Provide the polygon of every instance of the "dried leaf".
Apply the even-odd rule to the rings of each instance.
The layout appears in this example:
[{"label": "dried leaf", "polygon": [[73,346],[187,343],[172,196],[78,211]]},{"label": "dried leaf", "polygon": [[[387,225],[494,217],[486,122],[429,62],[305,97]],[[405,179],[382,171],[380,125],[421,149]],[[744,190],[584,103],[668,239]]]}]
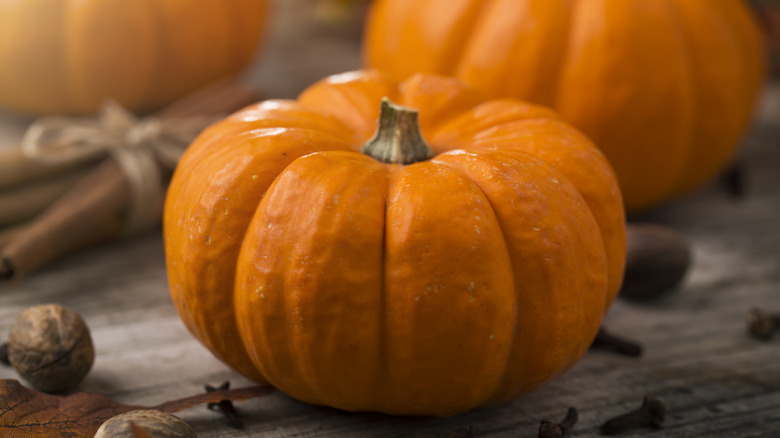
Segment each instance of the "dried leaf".
[{"label": "dried leaf", "polygon": [[116,415],[138,409],[155,409],[170,413],[177,412],[201,404],[230,400],[235,401],[264,396],[273,393],[277,389],[267,386],[257,386],[245,388],[213,391],[163,403],[156,406],[148,407],[122,404],[111,400],[100,394],[82,392],[67,396],[61,396],[42,393],[22,386],[17,380],[3,379],[0,383],[0,436],[12,436],[16,438],[40,437],[91,438],[103,422]]}]

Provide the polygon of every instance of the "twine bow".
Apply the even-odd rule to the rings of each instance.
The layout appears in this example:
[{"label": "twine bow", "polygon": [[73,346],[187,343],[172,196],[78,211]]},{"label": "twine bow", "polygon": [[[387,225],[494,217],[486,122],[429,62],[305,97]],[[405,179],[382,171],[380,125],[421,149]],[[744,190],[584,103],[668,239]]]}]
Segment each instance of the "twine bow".
[{"label": "twine bow", "polygon": [[150,117],[139,119],[115,101],[105,101],[96,118],[83,118],[56,116],[44,117],[34,122],[23,136],[22,149],[27,156],[44,163],[63,164],[84,162],[100,157],[111,156],[116,160],[126,177],[131,189],[131,200],[125,225],[125,234],[136,234],[157,225],[161,216],[165,190],[161,169],[173,170],[185,149],[203,129],[218,119],[218,116],[165,119]]}]

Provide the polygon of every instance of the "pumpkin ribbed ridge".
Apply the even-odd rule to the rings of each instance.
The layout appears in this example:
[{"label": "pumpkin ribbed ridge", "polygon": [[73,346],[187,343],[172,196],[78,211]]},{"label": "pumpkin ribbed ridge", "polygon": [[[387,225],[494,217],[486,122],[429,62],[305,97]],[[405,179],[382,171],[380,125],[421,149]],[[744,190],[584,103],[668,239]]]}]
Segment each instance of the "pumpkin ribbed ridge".
[{"label": "pumpkin ribbed ridge", "polygon": [[[693,79],[691,85],[694,91],[695,104],[693,116],[694,120],[691,132],[692,141],[683,167],[684,171],[677,175],[675,187],[667,196],[680,195],[695,188],[718,172],[732,159],[743,130],[752,115],[753,100],[763,76],[760,64],[756,64],[752,59],[761,57],[755,35],[743,31],[750,28],[752,19],[744,8],[733,2],[716,1],[710,2],[690,2],[672,1],[674,16],[688,32],[682,35],[684,45],[691,58],[688,64]],[[723,33],[712,34],[694,26],[697,20],[705,20],[720,29]],[[731,111],[722,111],[727,107]],[[726,87],[723,83],[732,84]]]},{"label": "pumpkin ribbed ridge", "polygon": [[[588,348],[611,299],[609,268],[621,267],[625,256],[623,208],[611,168],[592,144],[545,109],[515,101],[484,102],[453,79],[421,75],[397,84],[373,72],[359,72],[314,84],[295,101],[270,101],[247,108],[206,130],[183,156],[169,189],[164,220],[167,265],[172,299],[188,329],[223,361],[258,381],[267,381],[299,400],[350,410],[410,415],[450,415],[514,398],[572,367]],[[436,144],[436,157],[408,165],[382,163],[359,152],[366,125],[377,126],[375,116],[384,93],[419,111],[423,137]]]},{"label": "pumpkin ribbed ridge", "polygon": [[31,114],[93,114],[105,99],[111,98],[134,112],[148,112],[209,84],[234,75],[250,61],[258,44],[265,15],[266,0],[238,0],[226,2],[179,0],[55,1],[31,0],[0,3],[0,107]]},{"label": "pumpkin ribbed ridge", "polygon": [[[584,132],[604,151],[617,173],[628,212],[644,210],[702,185],[723,167],[731,157],[746,126],[760,86],[763,67],[759,29],[749,13],[746,2],[735,0],[501,0],[485,1],[460,51],[450,54],[449,32],[455,30],[438,15],[454,12],[430,0],[376,0],[369,16],[364,47],[364,62],[400,81],[417,72],[452,75],[492,97],[515,97],[555,107],[565,119]],[[450,57],[452,62],[432,62],[439,57]]]}]

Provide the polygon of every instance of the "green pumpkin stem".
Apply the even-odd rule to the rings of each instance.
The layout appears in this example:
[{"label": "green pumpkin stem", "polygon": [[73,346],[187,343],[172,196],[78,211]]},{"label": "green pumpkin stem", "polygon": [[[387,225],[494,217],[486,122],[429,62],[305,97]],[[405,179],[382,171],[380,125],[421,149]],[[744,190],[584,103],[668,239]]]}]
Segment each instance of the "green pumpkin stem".
[{"label": "green pumpkin stem", "polygon": [[417,110],[393,104],[388,98],[383,98],[376,133],[361,148],[362,153],[382,162],[393,164],[407,165],[433,158],[433,151],[424,140],[420,131]]}]

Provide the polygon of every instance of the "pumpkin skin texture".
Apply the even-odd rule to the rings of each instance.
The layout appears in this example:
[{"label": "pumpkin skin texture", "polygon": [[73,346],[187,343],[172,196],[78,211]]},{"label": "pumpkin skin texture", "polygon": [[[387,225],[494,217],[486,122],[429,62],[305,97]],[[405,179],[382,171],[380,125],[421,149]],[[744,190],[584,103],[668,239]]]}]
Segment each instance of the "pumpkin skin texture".
[{"label": "pumpkin skin texture", "polygon": [[492,97],[514,97],[556,108],[564,119],[582,131],[603,150],[617,174],[627,209],[635,213],[681,195],[707,182],[731,159],[750,117],[763,77],[763,52],[760,33],[748,7],[740,0],[379,0],[372,3],[364,44],[365,64],[400,80],[416,72],[454,76]]},{"label": "pumpkin skin texture", "polygon": [[103,101],[109,97],[135,112],[151,111],[213,82],[233,76],[248,64],[255,51],[261,36],[266,10],[266,0],[232,0],[228,2],[215,0],[26,0],[22,1],[0,1],[0,106],[27,114],[86,114],[95,112]]},{"label": "pumpkin skin texture", "polygon": [[[370,69],[326,78],[305,90],[297,101],[271,100],[247,107],[205,130],[186,152],[174,174],[165,203],[164,233],[170,292],[187,328],[220,359],[252,379],[269,383],[299,400],[348,410],[410,415],[450,415],[511,400],[570,368],[585,353],[619,287],[625,260],[625,217],[617,182],[605,157],[587,138],[561,121],[552,110],[510,99],[487,101],[455,79],[418,74],[399,84]],[[434,157],[411,164],[386,163],[359,152],[375,131],[383,97],[419,112],[420,131],[432,149]]]}]

